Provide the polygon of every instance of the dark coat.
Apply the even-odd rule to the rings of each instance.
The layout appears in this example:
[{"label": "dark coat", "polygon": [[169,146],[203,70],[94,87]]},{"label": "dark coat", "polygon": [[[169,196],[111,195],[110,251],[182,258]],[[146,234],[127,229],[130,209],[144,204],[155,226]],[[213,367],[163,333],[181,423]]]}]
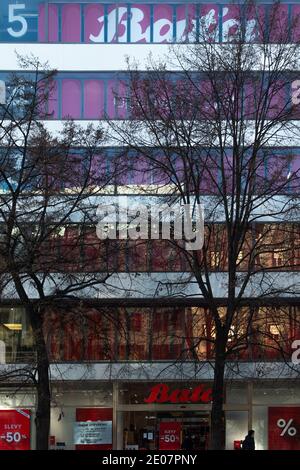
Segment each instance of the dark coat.
[{"label": "dark coat", "polygon": [[255,450],[255,444],[254,437],[249,435],[248,434],[245,438],[245,439],[242,444],[242,449],[245,450]]}]

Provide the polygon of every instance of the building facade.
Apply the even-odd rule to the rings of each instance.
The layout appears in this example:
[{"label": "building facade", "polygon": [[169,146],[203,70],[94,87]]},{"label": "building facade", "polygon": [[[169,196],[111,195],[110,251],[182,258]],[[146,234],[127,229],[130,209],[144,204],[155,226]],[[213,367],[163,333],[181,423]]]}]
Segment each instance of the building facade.
[{"label": "building facade", "polygon": [[[106,267],[101,261],[103,257],[94,225],[68,224],[55,239],[51,249],[65,260],[70,251],[78,261],[78,269],[112,273],[109,285],[100,286],[98,294],[85,299],[84,316],[70,305],[63,316],[52,309],[47,316],[44,327],[51,364],[52,397],[50,449],[180,449],[184,435],[190,432],[196,449],[203,450],[209,447],[213,351],[210,344],[196,341],[203,333],[213,335],[213,329],[205,303],[192,281],[187,263],[177,250],[164,240],[151,240],[139,245],[129,240],[117,244],[106,259]],[[125,56],[130,55],[144,65],[150,51],[155,57],[167,53],[170,44],[200,40],[203,23],[213,28],[215,41],[225,42],[236,27],[237,6],[224,1],[129,1],[125,3],[93,0],[29,0],[23,3],[3,0],[0,6],[0,92],[2,105],[12,94],[9,79],[10,72],[21,71],[15,53],[24,54],[31,52],[58,71],[48,104],[48,125],[51,130],[59,129],[67,118],[83,123],[127,120],[133,116],[127,98],[127,85],[130,81]],[[273,305],[254,303],[256,319],[267,334],[268,348],[256,345],[245,348],[226,370],[225,405],[226,449],[237,448],[249,429],[255,429],[257,449],[300,449],[300,385],[297,370],[288,366],[293,352],[292,342],[300,337],[300,306],[298,296],[278,299],[277,310],[286,313],[288,319],[278,328]],[[29,385],[16,390],[16,383],[2,381],[0,387],[0,449],[35,449],[35,393]],[[157,175],[148,162],[132,151],[126,154],[126,173],[114,174],[115,158],[124,150],[107,142],[102,150],[100,167],[110,182],[103,197],[109,199],[120,194],[133,198],[153,188],[152,198],[158,197]],[[35,360],[32,332],[22,304],[14,295],[3,294],[0,310],[1,367],[13,367]],[[294,220],[285,249],[269,253],[259,261],[269,269],[281,266],[284,255],[288,261],[286,271],[276,272],[277,282],[284,283],[288,273],[299,284],[299,222]],[[290,27],[300,11],[299,3],[282,1],[279,12],[282,23],[291,29],[291,43],[300,41],[300,29]],[[226,267],[220,260],[221,254],[211,251],[211,268],[221,309],[226,303],[226,292],[221,284]],[[300,145],[295,140],[273,150],[275,156],[293,155],[290,171],[298,171],[300,166]],[[284,88],[286,96],[293,96],[295,122],[299,117],[297,111],[299,88],[298,72],[293,70],[293,86]],[[259,14],[267,23],[273,1],[258,1]],[[246,20],[249,42],[255,37],[255,17]],[[168,294],[168,282],[175,282],[179,275],[185,277],[184,287],[176,287]],[[71,244],[82,229],[86,242],[82,248]],[[271,159],[265,170],[266,177],[271,174],[275,162]],[[285,358],[273,344],[284,345]],[[259,237],[260,227],[258,223],[253,238]],[[289,195],[296,195],[299,188],[292,187]],[[74,149],[74,155],[80,154],[80,149]]]}]

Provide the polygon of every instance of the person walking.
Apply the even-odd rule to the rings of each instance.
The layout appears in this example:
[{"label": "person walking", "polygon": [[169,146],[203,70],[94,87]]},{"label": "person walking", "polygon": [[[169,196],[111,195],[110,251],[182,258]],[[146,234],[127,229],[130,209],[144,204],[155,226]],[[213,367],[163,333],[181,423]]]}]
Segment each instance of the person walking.
[{"label": "person walking", "polygon": [[249,430],[247,436],[245,436],[245,438],[242,444],[242,450],[255,450],[255,444],[254,435],[255,431],[253,430]]}]

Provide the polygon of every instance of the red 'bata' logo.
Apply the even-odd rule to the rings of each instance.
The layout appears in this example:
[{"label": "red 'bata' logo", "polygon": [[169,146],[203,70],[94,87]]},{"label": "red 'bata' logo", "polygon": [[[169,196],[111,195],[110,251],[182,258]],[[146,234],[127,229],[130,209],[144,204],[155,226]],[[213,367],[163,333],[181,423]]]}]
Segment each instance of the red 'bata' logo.
[{"label": "red 'bata' logo", "polygon": [[212,388],[205,388],[205,386],[201,384],[193,389],[176,389],[170,392],[170,388],[168,385],[161,383],[153,386],[148,397],[143,400],[147,403],[189,403],[187,402],[196,403],[210,403],[212,399]]}]

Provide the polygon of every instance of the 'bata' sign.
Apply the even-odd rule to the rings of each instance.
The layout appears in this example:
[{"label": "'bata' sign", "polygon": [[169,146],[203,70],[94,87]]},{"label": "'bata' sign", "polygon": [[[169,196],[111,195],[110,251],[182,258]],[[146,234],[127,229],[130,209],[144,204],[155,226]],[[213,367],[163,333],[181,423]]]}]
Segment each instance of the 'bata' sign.
[{"label": "'bata' sign", "polygon": [[153,386],[148,397],[143,401],[146,403],[210,403],[212,399],[212,389],[208,388],[201,384],[192,389],[183,388],[181,389],[178,388],[171,390],[170,387],[166,384],[161,383]]}]

